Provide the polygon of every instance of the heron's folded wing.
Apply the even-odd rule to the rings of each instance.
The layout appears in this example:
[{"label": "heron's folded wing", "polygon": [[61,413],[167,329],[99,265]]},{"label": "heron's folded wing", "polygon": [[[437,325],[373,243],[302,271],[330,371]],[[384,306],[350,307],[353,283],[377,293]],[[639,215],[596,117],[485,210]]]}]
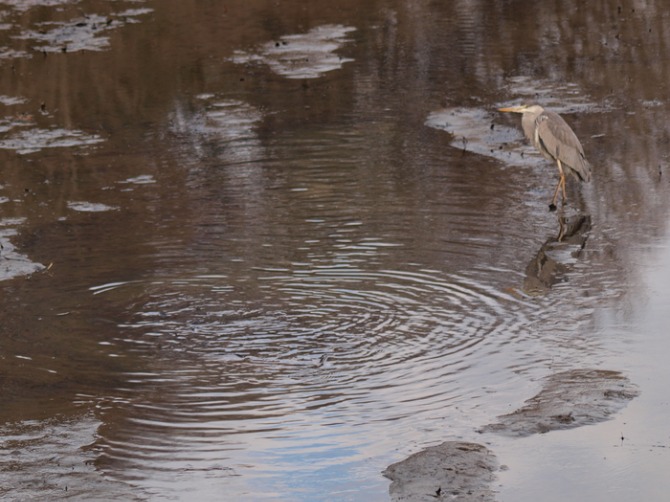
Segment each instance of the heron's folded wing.
[{"label": "heron's folded wing", "polygon": [[582,146],[575,134],[566,122],[557,113],[546,111],[537,119],[538,136],[544,147],[554,157],[561,161],[562,164],[570,168],[574,174],[584,181],[590,181],[591,173],[591,167],[585,157]]}]

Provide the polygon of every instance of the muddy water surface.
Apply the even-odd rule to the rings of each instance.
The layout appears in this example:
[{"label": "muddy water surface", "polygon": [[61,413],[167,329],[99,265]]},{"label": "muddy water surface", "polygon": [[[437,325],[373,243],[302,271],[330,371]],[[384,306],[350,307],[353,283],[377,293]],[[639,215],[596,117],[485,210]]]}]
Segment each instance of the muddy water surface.
[{"label": "muddy water surface", "polygon": [[[444,441],[464,441],[477,451],[492,451],[501,467],[485,493],[497,500],[662,500],[668,489],[667,368],[669,171],[668,14],[662,5],[557,3],[554,8],[480,2],[342,2],[58,1],[0,2],[0,280],[0,424],[1,440],[0,495],[9,500],[73,498],[84,500],[389,500],[389,481],[380,474],[390,465]],[[556,169],[522,142],[518,118],[498,115],[495,107],[532,99],[563,114],[576,131],[595,169],[590,185],[568,184],[568,205],[552,213],[547,208],[557,180]],[[601,416],[557,430],[525,425],[518,412],[550,380],[563,423],[573,417],[555,376],[587,373],[621,378],[636,389]],[[514,417],[515,434],[501,434],[492,426],[506,416]]]}]

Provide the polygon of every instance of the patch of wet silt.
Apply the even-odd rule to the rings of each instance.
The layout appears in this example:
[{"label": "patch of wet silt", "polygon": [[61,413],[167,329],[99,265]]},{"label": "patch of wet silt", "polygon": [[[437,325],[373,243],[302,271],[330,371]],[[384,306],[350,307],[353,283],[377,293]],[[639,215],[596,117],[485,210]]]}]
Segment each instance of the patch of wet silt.
[{"label": "patch of wet silt", "polygon": [[97,144],[104,141],[99,135],[93,134],[87,134],[81,131],[58,128],[46,129],[34,128],[17,132],[0,139],[0,149],[13,150],[20,154],[25,154],[34,153],[46,148],[68,148],[80,146],[87,146]]},{"label": "patch of wet silt", "polygon": [[[24,220],[20,218],[13,219],[9,218],[0,220],[0,281],[10,279],[23,275],[28,275],[45,269],[45,267],[41,264],[30,261],[28,257],[18,252],[10,240],[12,237],[16,236],[18,232],[15,227],[19,226]],[[0,196],[0,204],[9,200],[4,197]]]},{"label": "patch of wet silt", "polygon": [[[619,372],[593,369],[579,369],[554,374],[547,377],[542,391],[527,401],[525,406],[509,414],[498,417],[499,422],[481,427],[478,432],[492,432],[518,437],[593,424],[607,420],[639,394],[638,388]],[[388,491],[392,501],[458,500],[463,501],[496,501],[494,490],[490,487],[500,466],[493,452],[481,444],[455,441],[448,441],[436,446],[427,448],[410,456],[404,460],[390,465],[382,474],[392,481]]]},{"label": "patch of wet silt", "polygon": [[95,51],[106,50],[110,47],[109,37],[102,34],[128,24],[139,22],[136,17],[151,13],[152,9],[132,9],[106,16],[95,14],[88,14],[83,17],[64,22],[51,22],[39,23],[36,30],[26,30],[15,38],[35,41],[38,45],[32,46],[34,50],[44,53],[88,51]]},{"label": "patch of wet silt", "polygon": [[96,455],[95,447],[89,446],[94,442],[100,422],[88,415],[60,420],[30,421],[0,425],[0,499],[4,501],[45,500],[91,500],[132,501],[149,500],[149,495],[136,488],[131,488],[127,484],[104,477],[94,466]]},{"label": "patch of wet silt", "polygon": [[[16,114],[0,117],[0,150],[13,150],[22,155],[34,153],[46,148],[69,148],[95,145],[105,141],[102,137],[96,134],[89,134],[79,130],[56,127],[42,128],[37,126],[35,117],[28,113],[16,113]],[[12,106],[26,103],[26,99],[20,97],[0,96],[0,103],[6,106]],[[44,117],[49,115],[45,112],[40,112]]]},{"label": "patch of wet silt", "polygon": [[[533,79],[524,76],[510,77],[504,87],[511,99],[500,102],[489,108],[471,107],[446,107],[429,113],[424,124],[429,127],[448,132],[452,137],[451,144],[455,147],[473,153],[496,159],[508,165],[517,166],[534,166],[543,158],[524,138],[520,128],[513,119],[503,119],[496,109],[500,107],[521,103],[537,103],[560,114],[589,113],[608,110],[608,105],[600,105],[590,98],[575,84]],[[511,120],[507,123],[501,123],[505,120]]]},{"label": "patch of wet silt", "polygon": [[497,459],[492,452],[480,444],[455,441],[448,441],[414,454],[404,460],[391,465],[383,471],[383,475],[392,481],[388,491],[392,501],[456,500],[463,501],[494,501],[495,497],[490,485],[495,478],[495,473],[499,468]]},{"label": "patch of wet silt", "polygon": [[347,34],[356,28],[339,25],[323,25],[315,28],[304,34],[296,34],[283,36],[279,41],[267,43],[254,52],[236,51],[231,61],[240,64],[257,63],[266,64],[276,73],[289,79],[311,79],[320,77],[327,72],[341,68],[344,63],[353,60],[339,56],[335,52],[349,40]]},{"label": "patch of wet silt", "polygon": [[525,406],[509,414],[498,416],[499,422],[482,427],[478,432],[494,432],[507,435],[522,437],[538,433],[544,433],[555,430],[569,429],[604,421],[625,407],[627,403],[639,394],[638,388],[619,372],[593,369],[582,369],[557,373],[546,378],[543,389],[536,395],[527,401]]},{"label": "patch of wet silt", "polygon": [[67,207],[72,210],[80,212],[101,212],[118,210],[119,208],[114,206],[110,206],[105,204],[99,203],[94,203],[83,201],[72,201],[67,203]]}]

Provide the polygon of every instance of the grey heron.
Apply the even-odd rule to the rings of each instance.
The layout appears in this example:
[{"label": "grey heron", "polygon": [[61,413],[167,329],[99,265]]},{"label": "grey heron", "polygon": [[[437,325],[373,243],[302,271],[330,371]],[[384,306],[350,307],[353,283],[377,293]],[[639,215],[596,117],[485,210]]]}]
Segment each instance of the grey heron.
[{"label": "grey heron", "polygon": [[589,182],[591,177],[591,167],[585,156],[581,143],[571,128],[559,114],[545,109],[538,105],[534,104],[499,108],[500,112],[512,112],[522,114],[522,126],[525,136],[545,158],[556,161],[558,167],[560,179],[549,208],[554,209],[560,190],[562,194],[562,203],[566,202],[565,176],[567,172],[582,181]]}]

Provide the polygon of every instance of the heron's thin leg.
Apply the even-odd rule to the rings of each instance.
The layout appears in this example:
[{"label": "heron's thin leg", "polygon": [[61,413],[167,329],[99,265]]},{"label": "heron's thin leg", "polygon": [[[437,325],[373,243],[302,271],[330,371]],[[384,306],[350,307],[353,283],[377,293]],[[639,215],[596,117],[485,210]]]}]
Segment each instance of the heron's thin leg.
[{"label": "heron's thin leg", "polygon": [[567,199],[566,192],[566,177],[564,171],[562,170],[562,166],[559,159],[558,163],[561,168],[561,174],[562,190],[563,201],[564,203]]},{"label": "heron's thin leg", "polygon": [[562,175],[560,181],[559,179],[559,184],[561,188],[562,192],[562,202],[565,203],[567,199],[566,192],[565,183],[566,185],[565,176],[566,175]]},{"label": "heron's thin leg", "polygon": [[[565,203],[567,199],[566,193],[565,182],[566,184],[565,178],[565,176],[560,159],[556,159],[560,175],[559,186],[562,190],[562,202]],[[554,204],[555,206],[555,201],[558,190],[558,188],[557,187],[557,192],[555,193],[554,200]]]},{"label": "heron's thin leg", "polygon": [[564,178],[563,174],[562,167],[559,160],[557,159],[556,158],[559,171],[560,178],[554,193],[552,201],[550,207],[553,206],[555,207],[559,192],[561,189]]}]

